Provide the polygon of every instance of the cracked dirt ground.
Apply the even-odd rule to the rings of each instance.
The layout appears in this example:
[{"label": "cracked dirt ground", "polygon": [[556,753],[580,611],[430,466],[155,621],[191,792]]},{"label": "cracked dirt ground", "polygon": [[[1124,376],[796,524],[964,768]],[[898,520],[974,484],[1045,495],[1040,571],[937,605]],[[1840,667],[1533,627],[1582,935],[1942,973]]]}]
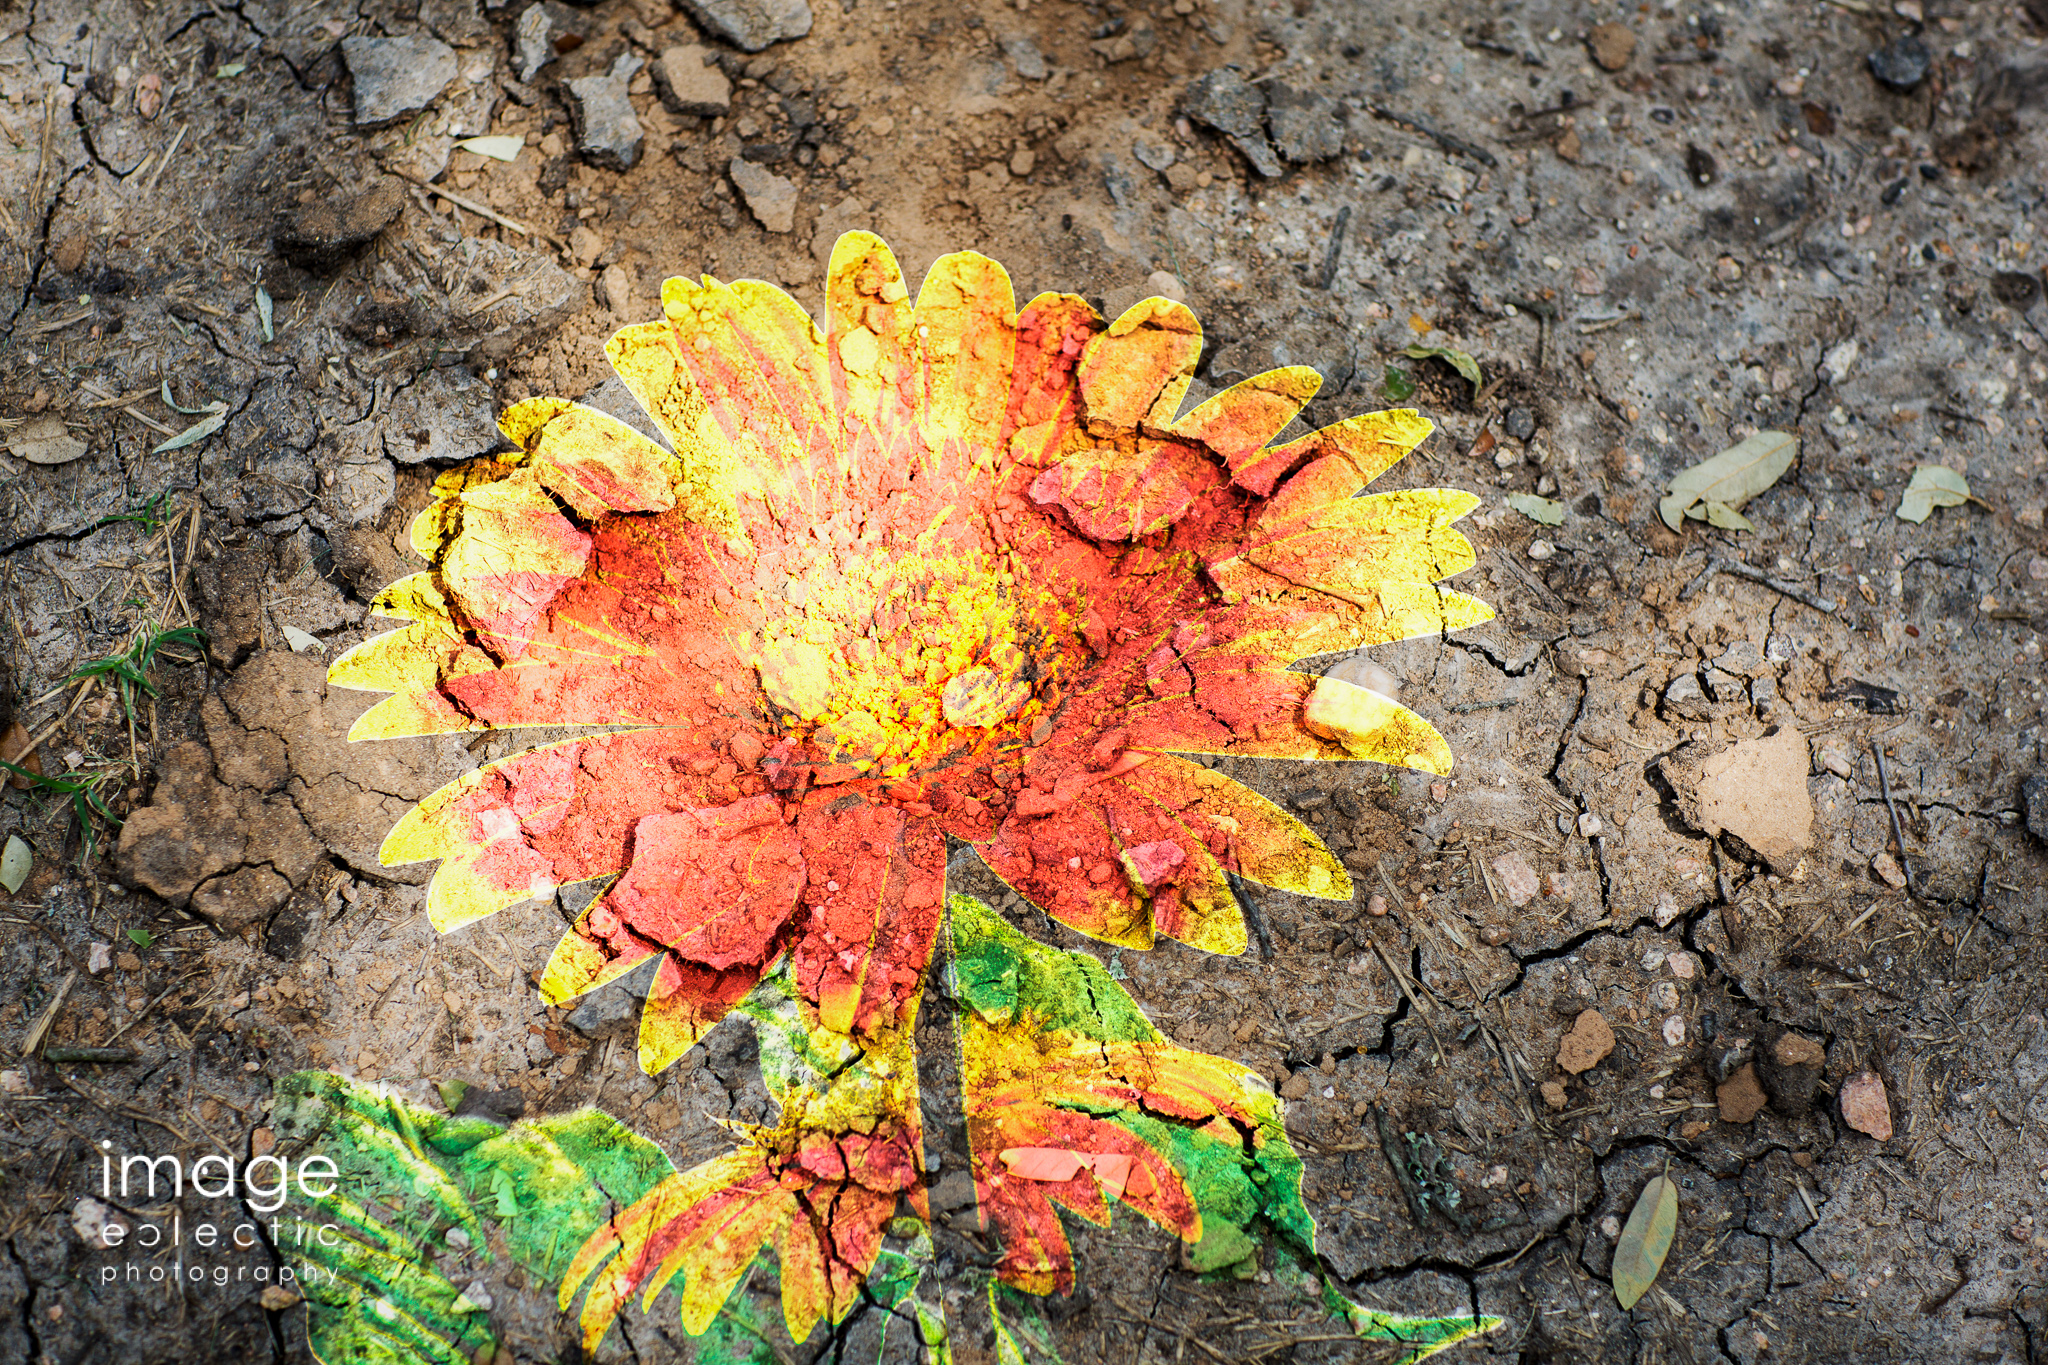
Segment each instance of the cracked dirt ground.
[{"label": "cracked dirt ground", "polygon": [[[1262,1071],[1287,1096],[1330,1276],[1371,1307],[1504,1318],[1465,1355],[1535,1361],[2033,1361],[2048,1345],[2043,875],[2043,682],[2048,456],[2042,425],[2043,7],[2002,3],[1373,3],[959,4],[830,0],[802,39],[738,53],[659,0],[550,9],[558,56],[521,79],[512,5],[24,2],[0,12],[0,437],[82,440],[83,457],[48,466],[0,452],[5,701],[51,772],[101,773],[125,828],[88,858],[66,803],[9,790],[0,822],[35,845],[34,872],[0,915],[0,1025],[11,1053],[61,989],[51,1044],[133,1046],[121,1067],[19,1062],[0,1102],[0,1360],[307,1359],[302,1316],[238,1285],[157,1296],[101,1290],[69,1215],[96,1183],[92,1149],[246,1153],[277,1075],[321,1065],[418,1093],[452,1075],[520,1091],[530,1113],[598,1103],[690,1163],[721,1149],[717,1119],[767,1116],[749,1033],[735,1020],[658,1079],[635,1070],[623,987],[576,1014],[542,1008],[530,983],[578,895],[437,937],[420,913],[426,867],[380,869],[375,848],[410,802],[516,741],[344,743],[369,695],[326,690],[323,662],[364,635],[368,597],[413,564],[401,534],[436,470],[491,447],[493,410],[532,392],[582,393],[602,378],[602,337],[651,311],[667,274],[769,278],[816,307],[823,252],[849,226],[881,231],[915,278],[940,251],[971,246],[1005,263],[1020,290],[1075,289],[1113,312],[1161,287],[1183,293],[1209,331],[1198,396],[1275,364],[1314,363],[1329,377],[1312,422],[1386,404],[1385,367],[1411,369],[1440,433],[1392,478],[1481,492],[1471,589],[1501,608],[1486,628],[1376,653],[1458,755],[1452,778],[1247,763],[1245,778],[1304,814],[1358,874],[1354,905],[1260,898],[1269,951],[1224,961],[1171,947],[1114,964],[1164,1031]],[[1205,1284],[1151,1225],[1121,1217],[1108,1232],[1074,1224],[1086,1290],[1047,1313],[1067,1361],[1362,1359],[1273,1277]],[[1814,812],[1809,844],[1784,864],[1688,824],[1683,762],[1771,732],[1797,738]],[[712,48],[733,90],[727,117],[671,112],[643,73],[628,86],[646,146],[624,172],[582,158],[563,82],[692,43]],[[1740,533],[1663,529],[1655,501],[1672,474],[1762,427],[1798,433],[1801,456]],[[357,129],[341,38],[432,34],[456,51],[460,73],[433,105],[384,129]],[[1226,63],[1323,123],[1270,178],[1187,108],[1189,82]],[[132,732],[104,693],[67,715],[69,674],[187,606],[209,633],[203,661],[160,660]],[[1678,1237],[1656,1290],[1622,1314],[1605,1281],[1617,1219],[1666,1164],[1682,1191]],[[928,1083],[941,1269],[988,1263],[961,1190],[957,1117]],[[576,1358],[550,1289],[498,1280],[498,1321],[519,1360]],[[1963,470],[1978,500],[1912,526],[1892,513],[1916,464]],[[1383,1151],[1380,1118],[1439,1148],[1419,1226]],[[738,155],[789,180],[795,212],[769,232],[727,170]],[[605,1353],[688,1359],[672,1307],[656,1306]],[[1834,1096],[1864,1070],[1888,1092],[1890,1139],[1851,1130]],[[1594,1009],[1614,1049],[1579,1074],[1559,1069],[1560,1038]],[[1904,93],[1876,82],[1867,55],[1911,36],[1929,69]],[[1416,340],[1473,353],[1486,388],[1399,353]],[[962,1360],[992,1359],[975,1302],[949,1290]],[[876,1316],[860,1311],[844,1331],[779,1358],[851,1358]],[[1539,528],[1497,500],[1519,490],[1562,499],[1564,524]],[[486,131],[525,139],[511,165],[451,148]],[[1585,39],[1602,22],[1635,38],[1612,71]],[[216,435],[153,455],[197,416],[224,404]],[[1725,571],[1699,582],[1711,559],[1741,560],[1813,601]],[[536,231],[528,236],[421,188],[425,180]],[[932,991],[926,1054],[946,1057],[945,1000]],[[1081,945],[1010,900],[1024,928]]]}]

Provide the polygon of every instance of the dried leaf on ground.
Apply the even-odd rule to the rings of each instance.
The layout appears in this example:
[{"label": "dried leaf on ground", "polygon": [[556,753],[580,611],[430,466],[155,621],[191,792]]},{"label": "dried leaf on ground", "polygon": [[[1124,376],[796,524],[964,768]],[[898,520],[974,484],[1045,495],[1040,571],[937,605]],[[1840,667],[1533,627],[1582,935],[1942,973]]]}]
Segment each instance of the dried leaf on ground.
[{"label": "dried leaf on ground", "polygon": [[1484,385],[1482,372],[1476,360],[1469,353],[1446,346],[1427,346],[1418,344],[1405,347],[1404,355],[1412,359],[1441,359],[1448,363],[1464,378],[1472,384],[1475,398]]},{"label": "dried leaf on ground", "polygon": [[1635,1205],[1616,1244],[1612,1264],[1612,1282],[1617,1301],[1624,1310],[1630,1310],[1654,1283],[1664,1264],[1674,1238],[1679,1209],[1676,1183],[1665,1173],[1650,1180]]},{"label": "dried leaf on ground", "polygon": [[11,895],[19,892],[28,877],[33,861],[33,852],[29,845],[18,836],[10,834],[0,855],[0,885]]},{"label": "dried leaf on ground", "polygon": [[1679,530],[1685,517],[1707,521],[1719,528],[1745,530],[1755,528],[1739,511],[1746,502],[1774,485],[1790,467],[1799,450],[1798,438],[1782,431],[1761,431],[1703,462],[1682,471],[1671,483],[1670,493],[1659,501],[1659,513],[1670,530]]},{"label": "dried leaf on ground", "polygon": [[1506,496],[1503,500],[1508,507],[1541,524],[1554,526],[1561,525],[1565,518],[1565,508],[1563,502],[1528,493],[1517,493]]},{"label": "dried leaf on ground", "polygon": [[1923,465],[1916,468],[1902,496],[1896,515],[1899,519],[1918,524],[1926,521],[1936,507],[1960,506],[1971,498],[1969,483],[1963,474],[1943,466]]}]

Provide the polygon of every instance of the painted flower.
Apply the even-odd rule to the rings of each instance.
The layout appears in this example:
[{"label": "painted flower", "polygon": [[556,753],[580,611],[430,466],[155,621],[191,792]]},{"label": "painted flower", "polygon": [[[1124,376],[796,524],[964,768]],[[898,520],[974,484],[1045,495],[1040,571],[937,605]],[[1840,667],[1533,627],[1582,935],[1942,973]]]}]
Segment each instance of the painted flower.
[{"label": "painted flower", "polygon": [[[1264,373],[1180,412],[1201,356],[1201,330],[1185,306],[1153,298],[1107,324],[1079,297],[1043,294],[1018,310],[1002,268],[972,253],[936,261],[915,302],[885,245],[855,232],[832,253],[822,331],[786,294],[765,284],[667,281],[661,320],[621,330],[607,355],[666,443],[597,411],[553,398],[517,403],[500,423],[515,450],[443,475],[411,535],[431,567],[386,589],[375,609],[411,624],[363,643],[332,666],[335,684],[391,692],[354,726],[355,740],[528,727],[584,731],[486,766],[419,803],[383,846],[387,865],[439,858],[427,908],[443,931],[574,882],[608,883],[546,964],[543,995],[562,1003],[656,958],[640,1030],[640,1064],[657,1072],[763,988],[797,1012],[817,1049],[850,1048],[851,1071],[820,1064],[790,1090],[779,1127],[752,1133],[732,1169],[663,1194],[612,1286],[659,1284],[722,1248],[809,1235],[802,1190],[863,1189],[856,1231],[781,1255],[818,1262],[802,1315],[836,1315],[899,1194],[920,1199],[918,1113],[906,1037],[942,925],[948,837],[970,844],[1003,880],[1054,918],[1106,944],[1146,949],[1161,935],[1216,953],[1242,952],[1247,934],[1231,878],[1325,898],[1350,899],[1347,871],[1304,825],[1199,758],[1369,759],[1443,773],[1450,753],[1427,722],[1376,692],[1289,668],[1299,660],[1477,624],[1491,609],[1436,582],[1475,562],[1454,523],[1477,499],[1441,489],[1359,495],[1431,430],[1415,411],[1373,413],[1279,442],[1320,381],[1300,367]],[[1128,1153],[1111,1198],[1145,1199],[1186,1236],[1166,1168]],[[712,1185],[744,1204],[745,1236],[703,1211]],[[1102,1081],[1066,1076],[1077,1109]],[[696,1301],[720,1298],[724,1261]],[[855,1074],[864,1099],[831,1098]]]}]

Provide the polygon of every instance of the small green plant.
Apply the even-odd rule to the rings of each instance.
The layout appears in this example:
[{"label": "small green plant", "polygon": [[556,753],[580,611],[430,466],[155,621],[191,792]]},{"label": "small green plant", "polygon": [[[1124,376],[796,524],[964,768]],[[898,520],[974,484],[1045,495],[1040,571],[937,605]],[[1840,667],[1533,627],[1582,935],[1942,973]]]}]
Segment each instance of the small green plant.
[{"label": "small green plant", "polygon": [[[66,686],[97,680],[114,691],[122,704],[124,715],[133,720],[135,716],[135,698],[138,690],[153,697],[157,695],[156,686],[149,676],[159,657],[167,647],[201,648],[205,633],[196,626],[187,625],[168,629],[145,629],[137,634],[126,650],[84,664],[67,678]],[[193,662],[197,660],[171,657],[173,662]]]},{"label": "small green plant", "polygon": [[97,847],[97,828],[92,817],[96,816],[117,828],[122,821],[109,809],[104,792],[121,777],[122,768],[116,767],[81,776],[60,778],[37,773],[12,762],[0,759],[0,769],[26,780],[34,790],[68,798],[83,831],[81,862],[91,861]]},{"label": "small green plant", "polygon": [[145,950],[152,946],[155,937],[149,930],[138,928],[131,928],[126,931],[127,938],[137,947]]},{"label": "small green plant", "polygon": [[180,509],[165,510],[170,496],[170,490],[162,490],[146,501],[131,507],[124,512],[105,516],[95,523],[95,528],[118,524],[129,523],[141,526],[145,531],[153,533],[159,530],[177,515]]}]

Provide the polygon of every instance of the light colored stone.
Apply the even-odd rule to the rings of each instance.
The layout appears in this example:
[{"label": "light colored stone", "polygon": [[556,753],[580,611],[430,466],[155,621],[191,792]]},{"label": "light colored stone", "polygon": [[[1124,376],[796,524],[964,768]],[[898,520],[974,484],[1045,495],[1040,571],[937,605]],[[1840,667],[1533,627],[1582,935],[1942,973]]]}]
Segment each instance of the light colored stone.
[{"label": "light colored stone", "polygon": [[1713,753],[1703,753],[1698,744],[1689,744],[1659,764],[1660,771],[1677,795],[1679,810],[1688,825],[1713,837],[1731,833],[1781,873],[1790,872],[1811,846],[1814,806],[1806,785],[1811,761],[1806,737],[1787,726],[1755,740],[1744,740]]},{"label": "light colored stone", "polygon": [[455,49],[433,37],[390,37],[349,36],[340,42],[342,59],[351,76],[354,95],[354,124],[359,128],[377,127],[397,120],[430,106],[460,74]]},{"label": "light colored stone", "polygon": [[1539,879],[1525,856],[1518,850],[1511,850],[1494,858],[1491,866],[1502,892],[1516,908],[1525,907],[1539,892]]},{"label": "light colored stone", "polygon": [[1870,866],[1873,873],[1888,886],[1895,890],[1904,890],[1907,884],[1907,879],[1897,859],[1888,852],[1881,852],[1871,859]]},{"label": "light colored stone", "polygon": [[798,192],[793,182],[739,157],[734,157],[729,163],[728,174],[745,199],[749,209],[766,230],[772,233],[788,233],[793,231]]},{"label": "light colored stone", "polygon": [[1889,1140],[1894,1133],[1886,1086],[1873,1071],[1864,1070],[1851,1077],[1843,1086],[1839,1096],[1842,1115],[1849,1126],[1881,1142]]},{"label": "light colored stone", "polygon": [[665,49],[652,70],[664,106],[679,114],[714,117],[729,114],[731,101],[731,84],[723,70],[713,63],[713,50],[699,45],[681,45]]},{"label": "light colored stone", "polygon": [[1543,1082],[1539,1087],[1539,1094],[1549,1108],[1555,1111],[1563,1111],[1567,1102],[1566,1088],[1561,1081],[1553,1079]]},{"label": "light colored stone", "polygon": [[607,73],[566,81],[571,115],[576,129],[579,153],[589,164],[622,171],[630,169],[639,161],[645,142],[644,131],[630,102],[629,89],[632,79],[644,65],[640,58],[629,53],[621,55]]},{"label": "light colored stone", "polygon": [[1686,1036],[1686,1023],[1682,1016],[1673,1015],[1665,1019],[1662,1028],[1662,1036],[1667,1045],[1673,1047],[1683,1046]]},{"label": "light colored stone", "polygon": [[1587,37],[1588,48],[1596,63],[1607,71],[1619,71],[1626,67],[1637,46],[1637,36],[1627,25],[1617,22],[1607,22],[1593,26]]},{"label": "light colored stone", "polygon": [[1575,1074],[1581,1074],[1600,1062],[1613,1051],[1615,1044],[1614,1034],[1602,1015],[1596,1010],[1588,1009],[1579,1014],[1571,1030],[1561,1039],[1557,1060],[1560,1069]]},{"label": "light colored stone", "polygon": [[1819,1043],[1794,1032],[1787,1032],[1774,1044],[1773,1055],[1781,1066],[1820,1066],[1825,1060],[1825,1050]]},{"label": "light colored stone", "polygon": [[724,40],[746,52],[758,52],[775,43],[805,37],[813,26],[813,12],[806,0],[682,0],[682,4],[694,21],[710,35]]}]

